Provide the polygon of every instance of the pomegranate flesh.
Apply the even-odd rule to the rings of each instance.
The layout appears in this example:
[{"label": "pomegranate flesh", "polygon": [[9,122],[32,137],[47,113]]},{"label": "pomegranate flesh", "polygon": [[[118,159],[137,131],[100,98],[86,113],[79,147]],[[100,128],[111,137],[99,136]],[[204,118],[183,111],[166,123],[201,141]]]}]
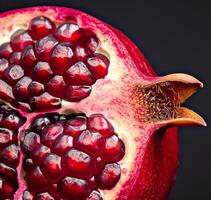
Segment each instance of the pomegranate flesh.
[{"label": "pomegranate flesh", "polygon": [[206,126],[205,121],[193,111],[181,106],[197,89],[203,87],[202,83],[190,75],[182,74],[173,74],[161,77],[157,76],[137,47],[121,32],[99,20],[80,11],[61,7],[33,7],[8,12],[0,14],[0,69],[0,200],[12,199],[17,200],[135,200],[162,200],[166,199],[174,181],[178,165],[178,137],[177,126],[186,125],[195,125]]}]

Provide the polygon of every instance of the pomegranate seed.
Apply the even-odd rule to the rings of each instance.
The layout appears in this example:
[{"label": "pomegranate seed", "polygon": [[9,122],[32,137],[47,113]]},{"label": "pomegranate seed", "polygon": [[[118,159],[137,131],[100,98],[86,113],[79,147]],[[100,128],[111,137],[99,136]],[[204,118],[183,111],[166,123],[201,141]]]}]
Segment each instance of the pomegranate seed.
[{"label": "pomegranate seed", "polygon": [[90,154],[94,157],[97,157],[101,152],[105,144],[105,140],[102,135],[97,132],[93,131],[85,130],[79,136],[74,139],[74,145],[78,148]]},{"label": "pomegranate seed", "polygon": [[28,191],[24,191],[23,198],[23,200],[33,200],[34,198],[33,194]]},{"label": "pomegranate seed", "polygon": [[74,56],[73,52],[69,43],[59,43],[54,49],[52,53],[52,56],[50,61],[52,68],[52,69],[55,73],[60,74],[62,75],[69,67],[70,66],[73,64],[74,60]]},{"label": "pomegranate seed", "polygon": [[10,43],[6,42],[8,43],[3,43],[0,47],[0,57],[3,58],[9,59],[9,58],[13,51],[11,46]]},{"label": "pomegranate seed", "polygon": [[82,179],[75,178],[67,176],[66,175],[58,184],[58,189],[61,194],[65,197],[67,198],[71,197],[72,200],[81,200],[90,193],[90,188],[87,181]]},{"label": "pomegranate seed", "polygon": [[20,79],[24,76],[24,70],[20,67],[22,66],[16,65],[11,65],[10,67],[5,70],[4,75],[5,79],[7,80],[9,84],[13,85]]},{"label": "pomegranate seed", "polygon": [[0,195],[1,199],[5,199],[10,198],[12,197],[15,191],[15,190],[11,184],[4,179],[2,178],[0,178]]},{"label": "pomegranate seed", "polygon": [[96,180],[97,186],[101,189],[112,189],[116,184],[119,180],[120,179],[121,171],[119,164],[116,163],[106,164],[102,172],[96,176]]},{"label": "pomegranate seed", "polygon": [[89,96],[91,92],[91,86],[68,86],[66,89],[64,99],[68,101],[76,102],[81,100]]},{"label": "pomegranate seed", "polygon": [[64,75],[65,82],[71,85],[77,86],[78,85],[90,85],[94,84],[95,80],[91,73],[89,71],[85,64],[83,62],[79,62],[73,65],[65,72],[65,77]]},{"label": "pomegranate seed", "polygon": [[4,147],[10,143],[11,141],[12,143],[13,137],[13,132],[11,130],[4,128],[0,128],[0,148]]},{"label": "pomegranate seed", "polygon": [[38,16],[31,20],[30,24],[28,30],[29,28],[29,33],[32,37],[33,39],[37,39],[36,40],[48,35],[54,31],[55,27],[54,23],[48,18],[44,16]]},{"label": "pomegranate seed", "polygon": [[35,168],[27,172],[26,173],[26,180],[28,185],[31,190],[37,192],[41,191],[45,191],[48,187],[48,183],[46,179],[43,175],[39,167],[35,167]]},{"label": "pomegranate seed", "polygon": [[45,192],[46,193],[41,193],[37,194],[35,199],[38,200],[55,200],[49,193]]},{"label": "pomegranate seed", "polygon": [[32,81],[30,77],[25,76],[19,80],[14,87],[13,90],[15,97],[17,97],[21,100],[24,101],[28,100],[29,96],[28,89],[28,87]]},{"label": "pomegranate seed", "polygon": [[9,181],[17,182],[16,181],[17,174],[16,170],[8,166],[3,163],[0,162],[0,175]]},{"label": "pomegranate seed", "polygon": [[87,154],[81,151],[75,149],[71,149],[66,153],[62,159],[62,164],[64,169],[65,168],[68,175],[71,175],[76,176],[80,178],[84,178],[87,179],[91,178],[94,174],[96,166],[95,160]]},{"label": "pomegranate seed", "polygon": [[103,200],[103,199],[100,193],[99,192],[94,190],[94,192],[93,190],[87,199],[88,200]]},{"label": "pomegranate seed", "polygon": [[70,136],[66,135],[62,135],[58,137],[55,141],[52,147],[52,152],[58,153],[57,154],[62,156],[65,152],[66,151],[72,147],[73,145],[73,138]]},{"label": "pomegranate seed", "polygon": [[93,36],[89,37],[89,39],[87,41],[86,45],[89,50],[93,53],[94,53],[99,45],[99,42],[96,36]]},{"label": "pomegranate seed", "polygon": [[0,78],[2,78],[5,70],[9,67],[9,64],[7,60],[3,58],[1,58],[0,61]]},{"label": "pomegranate seed", "polygon": [[105,148],[103,154],[103,159],[106,161],[112,162],[116,162],[120,161],[123,157],[125,153],[125,147],[123,142],[115,135],[112,136],[106,139]]},{"label": "pomegranate seed", "polygon": [[65,92],[66,85],[64,81],[62,76],[57,75],[55,76],[48,82],[46,88],[47,86],[47,91],[52,95],[58,97],[63,97]]},{"label": "pomegranate seed", "polygon": [[32,81],[29,85],[28,87],[28,91],[31,97],[32,96],[37,96],[41,95],[44,91],[44,85],[43,84],[36,81]]},{"label": "pomegranate seed", "polygon": [[32,152],[35,147],[40,143],[40,136],[33,132],[26,132],[24,138],[23,143],[22,141],[22,146],[23,150],[27,153],[28,151],[28,153]]},{"label": "pomegranate seed", "polygon": [[57,123],[49,125],[43,130],[42,137],[41,139],[43,143],[49,147],[51,147],[57,137],[63,133],[64,127],[63,129],[63,124],[60,122]]},{"label": "pomegranate seed", "polygon": [[51,57],[51,54],[55,45],[58,43],[56,39],[54,37],[50,36],[47,36],[37,41],[37,43],[35,43],[35,53],[38,59],[42,61],[49,61]]},{"label": "pomegranate seed", "polygon": [[8,116],[4,118],[4,119],[1,123],[1,127],[5,127],[10,129],[11,130],[18,130],[18,129],[23,123],[18,115],[13,114],[9,114]]},{"label": "pomegranate seed", "polygon": [[53,153],[49,154],[44,158],[42,165],[41,163],[41,168],[46,177],[50,180],[55,183],[56,182],[60,179],[62,175],[61,162],[61,157],[55,154],[51,154]]},{"label": "pomegranate seed", "polygon": [[64,133],[73,137],[76,137],[77,136],[88,127],[86,125],[87,120],[85,116],[78,116],[74,118],[67,121],[67,124],[66,122]]},{"label": "pomegranate seed", "polygon": [[48,63],[47,62],[43,62],[39,61],[35,66],[33,72],[33,76],[39,80],[40,81],[44,82],[48,82],[53,75],[53,73]]},{"label": "pomegranate seed", "polygon": [[35,119],[34,118],[34,122],[33,120],[31,127],[32,125],[32,130],[33,130],[39,133],[49,124],[50,124],[50,120],[46,117],[39,117]]},{"label": "pomegranate seed", "polygon": [[76,46],[75,50],[75,54],[77,61],[83,61],[88,58],[89,54],[88,52],[84,47],[80,46]]},{"label": "pomegranate seed", "polygon": [[[32,104],[33,109],[38,110],[46,110],[53,109],[61,107],[61,99],[57,98],[52,96],[46,92],[39,96],[33,97],[30,99],[31,106]],[[1,94],[1,90],[0,92]]]},{"label": "pomegranate seed", "polygon": [[15,53],[11,53],[13,54],[11,55],[9,60],[10,64],[15,64],[20,65],[21,63],[21,57],[22,53],[20,52],[13,52]]},{"label": "pomegranate seed", "polygon": [[88,120],[88,127],[91,131],[92,130],[96,131],[100,133],[105,137],[109,137],[114,134],[114,130],[112,125],[111,124],[103,115],[99,114],[94,114],[90,116]]},{"label": "pomegranate seed", "polygon": [[33,159],[36,164],[38,164],[38,165],[43,163],[43,160],[45,156],[49,153],[50,153],[50,149],[44,145],[40,144],[41,145],[36,146],[32,152],[31,154]]},{"label": "pomegranate seed", "polygon": [[11,167],[15,167],[13,168],[17,167],[19,160],[19,147],[17,145],[13,144],[11,145],[10,145],[6,147],[1,151],[0,156],[0,160],[4,163],[10,166]]},{"label": "pomegranate seed", "polygon": [[26,158],[25,160],[24,158],[23,166],[24,170],[27,170],[25,171],[35,169],[36,166],[35,165],[32,159],[28,158]]},{"label": "pomegranate seed", "polygon": [[91,71],[94,75],[96,79],[100,79],[105,77],[107,74],[108,73],[109,61],[106,57],[100,54],[96,54],[96,56],[94,57],[88,58],[87,62],[88,64],[88,66]]},{"label": "pomegranate seed", "polygon": [[32,38],[31,37],[26,31],[22,30],[19,30],[15,32],[11,37],[10,43],[13,49],[13,50],[17,51],[21,51],[23,50],[29,45],[33,44]]},{"label": "pomegranate seed", "polygon": [[23,51],[21,60],[23,65],[24,70],[29,74],[31,74],[29,73],[33,70],[32,69],[36,63],[37,60],[36,59],[34,51],[32,46],[31,45],[29,46],[24,50],[26,51]]},{"label": "pomegranate seed", "polygon": [[73,43],[77,41],[82,37],[83,37],[83,35],[82,31],[78,25],[73,23],[65,23],[61,25],[60,25],[55,32],[55,37],[61,42],[68,42]]},{"label": "pomegranate seed", "polygon": [[12,88],[10,85],[9,85],[4,81],[0,79],[0,85],[1,85],[0,89],[0,93],[1,99],[5,100],[9,102],[13,101],[14,99]]}]

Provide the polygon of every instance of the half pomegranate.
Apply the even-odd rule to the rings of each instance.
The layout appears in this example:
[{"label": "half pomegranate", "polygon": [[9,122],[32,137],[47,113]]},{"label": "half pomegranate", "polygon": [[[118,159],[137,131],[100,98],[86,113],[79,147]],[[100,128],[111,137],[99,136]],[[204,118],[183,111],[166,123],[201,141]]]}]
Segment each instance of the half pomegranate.
[{"label": "half pomegranate", "polygon": [[193,125],[206,126],[204,120],[196,113],[181,106],[197,89],[203,87],[202,83],[193,77],[185,74],[173,74],[162,77],[156,76],[149,64],[134,44],[124,35],[114,28],[82,12],[68,8],[54,7],[33,7],[8,12],[0,14],[0,86],[0,199],[29,200],[160,200],[166,199],[176,175],[178,163],[178,139],[177,126],[186,125]]}]

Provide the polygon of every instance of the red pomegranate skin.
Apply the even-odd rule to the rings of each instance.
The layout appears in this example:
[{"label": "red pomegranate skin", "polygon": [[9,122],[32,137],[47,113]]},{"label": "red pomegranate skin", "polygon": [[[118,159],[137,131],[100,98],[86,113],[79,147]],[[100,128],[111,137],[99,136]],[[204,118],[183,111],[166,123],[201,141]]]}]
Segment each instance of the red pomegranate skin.
[{"label": "red pomegranate skin", "polygon": [[[101,41],[103,47],[108,53],[111,64],[108,75],[114,79],[106,78],[96,83],[90,95],[82,101],[70,104],[66,103],[61,108],[53,111],[61,113],[67,110],[76,110],[84,113],[89,116],[95,113],[103,114],[106,118],[110,120],[125,144],[126,148],[126,156],[120,163],[122,166],[122,175],[120,180],[112,190],[102,192],[104,200],[166,200],[174,182],[179,162],[178,131],[175,127],[165,125],[172,125],[191,124],[206,125],[201,121],[197,123],[194,121],[188,120],[183,123],[181,121],[177,122],[165,120],[161,123],[158,121],[143,120],[146,116],[140,113],[142,104],[131,100],[131,95],[135,89],[131,87],[133,81],[139,85],[152,84],[162,79],[156,75],[148,62],[135,44],[122,33],[109,25],[95,18],[80,11],[69,8],[59,7],[46,6],[42,7],[34,7],[14,10],[0,14],[0,24],[7,22],[5,27],[0,28],[0,42],[6,42],[7,37],[6,33],[13,31],[17,28],[13,20],[20,20],[21,27],[26,27],[31,19],[37,16],[48,16],[53,21],[60,22],[64,22],[72,17],[76,18],[81,27],[89,29],[94,32]],[[17,169],[18,173],[19,188],[14,196],[14,200],[20,200],[26,187],[25,181],[22,178],[22,159],[24,155],[21,153],[19,165]],[[39,114],[36,110],[30,114],[20,110],[23,116],[27,117],[27,124],[20,129],[27,128],[33,118]],[[187,84],[194,82],[197,87],[202,87],[201,83],[197,80],[190,81],[191,77],[187,77]],[[128,134],[121,134],[122,129]],[[20,130],[19,138],[23,137]],[[126,123],[129,128],[124,128]],[[139,96],[135,92],[134,97]],[[118,91],[115,94],[112,90]],[[131,150],[133,157],[130,157]],[[165,81],[169,81],[167,77]],[[120,124],[120,129],[117,125]]]}]

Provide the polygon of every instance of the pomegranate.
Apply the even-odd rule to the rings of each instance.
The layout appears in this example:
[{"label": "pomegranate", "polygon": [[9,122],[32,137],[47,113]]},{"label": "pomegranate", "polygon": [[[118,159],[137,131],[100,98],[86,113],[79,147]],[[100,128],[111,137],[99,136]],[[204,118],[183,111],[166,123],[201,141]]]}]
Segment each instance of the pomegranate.
[{"label": "pomegranate", "polygon": [[29,200],[129,200],[162,200],[166,199],[174,181],[178,165],[178,137],[177,126],[190,125],[206,126],[205,121],[193,111],[181,106],[197,89],[203,87],[202,83],[190,75],[182,74],[173,74],[161,77],[157,76],[147,61],[134,44],[123,34],[114,28],[82,12],[68,8],[56,7],[33,7],[8,12],[0,14],[0,76],[0,179],[0,199]]}]

